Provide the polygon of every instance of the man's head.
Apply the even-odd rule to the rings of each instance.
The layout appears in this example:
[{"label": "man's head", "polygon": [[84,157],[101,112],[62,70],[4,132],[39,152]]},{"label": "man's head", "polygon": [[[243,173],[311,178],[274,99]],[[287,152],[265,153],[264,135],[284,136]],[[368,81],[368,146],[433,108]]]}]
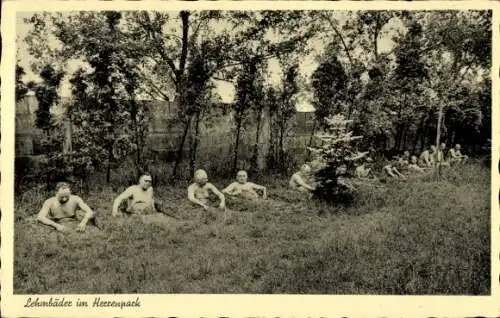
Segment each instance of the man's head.
[{"label": "man's head", "polygon": [[403,155],[403,159],[408,159],[410,156],[410,152],[408,151],[404,151]]},{"label": "man's head", "polygon": [[440,148],[442,150],[446,149],[446,144],[445,143],[441,143]]},{"label": "man's head", "polygon": [[243,184],[247,182],[248,176],[246,171],[242,170],[240,170],[237,174],[236,178],[239,183]]},{"label": "man's head", "polygon": [[303,164],[300,169],[300,172],[303,174],[309,174],[311,171],[311,167],[307,164]]},{"label": "man's head", "polygon": [[412,164],[416,164],[417,162],[417,157],[415,156],[411,156],[411,160],[410,158]]},{"label": "man's head", "polygon": [[461,149],[461,145],[460,144],[456,144],[455,147],[456,150],[460,150]]},{"label": "man's head", "polygon": [[139,186],[143,189],[145,190],[152,186],[152,177],[148,174],[143,174],[139,179]]},{"label": "man's head", "polygon": [[69,184],[65,182],[61,182],[56,185],[56,197],[58,201],[62,204],[66,203],[69,199],[71,194],[71,190]]},{"label": "man's head", "polygon": [[200,169],[196,171],[194,175],[194,180],[197,184],[201,186],[205,185],[208,181],[208,177],[206,172],[204,170]]}]

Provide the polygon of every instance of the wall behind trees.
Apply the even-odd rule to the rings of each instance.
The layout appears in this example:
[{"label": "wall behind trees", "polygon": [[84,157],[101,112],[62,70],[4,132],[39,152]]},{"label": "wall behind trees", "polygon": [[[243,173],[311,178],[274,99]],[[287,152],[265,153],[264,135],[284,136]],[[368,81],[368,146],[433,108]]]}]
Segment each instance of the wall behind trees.
[{"label": "wall behind trees", "polygon": [[[175,161],[176,149],[182,134],[182,127],[176,118],[177,104],[166,101],[156,101],[142,100],[137,102],[143,104],[151,113],[146,147],[147,157],[152,161],[158,163],[169,163]],[[218,118],[216,123],[202,123],[198,166],[202,167],[223,165],[230,162],[234,145],[234,118],[230,112]],[[43,132],[35,126],[36,117],[35,113],[38,107],[38,103],[35,96],[27,95],[16,103],[16,157],[26,157],[44,155],[41,136]],[[297,162],[305,159],[305,149],[312,129],[314,112],[297,112],[292,119],[289,133],[285,145],[287,149],[295,154]],[[252,154],[251,148],[255,137],[256,129],[255,125],[249,125],[243,132],[241,138],[239,166],[242,169],[247,169],[251,166]],[[266,169],[266,158],[269,148],[269,137],[270,131],[268,114],[264,113],[259,142],[260,151],[257,166],[261,170]],[[189,154],[190,148],[188,143],[184,150],[185,154]],[[64,120],[65,117],[57,117],[53,120]],[[65,108],[57,104],[54,108],[58,109]],[[184,164],[189,160],[184,155]]]}]

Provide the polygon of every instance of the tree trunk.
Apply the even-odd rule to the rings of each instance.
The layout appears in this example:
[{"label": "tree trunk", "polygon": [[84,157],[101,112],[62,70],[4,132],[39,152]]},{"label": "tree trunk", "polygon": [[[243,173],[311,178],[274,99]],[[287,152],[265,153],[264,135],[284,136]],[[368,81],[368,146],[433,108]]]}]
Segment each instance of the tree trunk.
[{"label": "tree trunk", "polygon": [[110,183],[111,171],[111,161],[113,157],[113,153],[111,145],[109,148],[108,146],[108,160],[106,172],[106,183],[108,184]]},{"label": "tree trunk", "polygon": [[276,134],[276,123],[275,121],[276,119],[274,114],[270,113],[269,116],[269,147],[267,157],[268,163],[268,167],[272,169],[276,169]]},{"label": "tree trunk", "polygon": [[178,168],[182,160],[185,141],[191,124],[191,118],[190,116],[185,124],[185,126],[184,131],[180,142],[177,150],[176,159],[173,170],[172,175],[172,179],[174,182],[177,177]]},{"label": "tree trunk", "polygon": [[199,129],[201,116],[200,112],[195,115],[195,122],[193,143],[192,143],[190,159],[190,175],[194,175],[195,169],[196,158],[197,154],[197,150],[199,143]]},{"label": "tree trunk", "polygon": [[137,116],[138,111],[137,110],[137,106],[134,100],[131,100],[132,105],[131,106],[131,114],[134,133],[135,137],[134,135],[136,146],[136,157],[135,161],[136,173],[137,180],[139,178],[142,173],[142,169],[141,165],[142,159],[142,146],[140,138],[139,131]]},{"label": "tree trunk", "polygon": [[237,123],[236,128],[236,137],[234,150],[233,155],[233,171],[235,171],[237,170],[238,160],[238,154],[240,137],[242,124],[242,120],[243,120],[242,116],[238,116],[237,120],[236,118]]},{"label": "tree trunk", "polygon": [[397,117],[397,131],[395,141],[395,149],[399,151],[400,149],[402,134],[403,133],[401,119],[402,109],[402,105],[405,104],[406,100],[404,94],[403,95],[403,104],[400,104]]},{"label": "tree trunk", "polygon": [[373,38],[374,44],[374,50],[375,60],[378,60],[378,37],[380,30],[380,21],[379,12],[376,12],[376,22],[374,36],[374,40]]},{"label": "tree trunk", "polygon": [[[68,115],[68,117],[64,122],[64,136],[65,136],[63,144],[63,154],[67,154],[71,153],[72,149],[72,127],[71,120]],[[49,135],[49,133],[47,130],[47,135]]]},{"label": "tree trunk", "polygon": [[284,170],[284,136],[286,132],[286,121],[282,120],[280,124],[279,139],[279,153],[278,157],[279,165],[282,171]]},{"label": "tree trunk", "polygon": [[[437,152],[439,155],[440,147],[439,149],[440,143],[440,137],[441,137],[440,133],[442,121],[443,113],[443,105],[440,105],[439,110],[437,126],[436,139],[436,144]],[[440,164],[437,163],[437,159],[436,162],[436,170],[435,168],[436,181],[439,181],[440,173]]]},{"label": "tree trunk", "polygon": [[423,129],[425,121],[425,114],[423,114],[420,119],[420,121],[413,140],[412,150],[412,154],[413,153],[416,155],[417,148],[419,144],[419,140],[421,140],[421,136],[423,135]]},{"label": "tree trunk", "polygon": [[402,125],[402,130],[400,146],[400,150],[404,151],[405,150],[406,150],[407,143],[408,129],[408,125],[405,121]]},{"label": "tree trunk", "polygon": [[261,133],[262,119],[263,110],[261,107],[258,111],[256,132],[255,141],[253,152],[253,159],[251,163],[252,167],[253,170],[254,168],[254,171],[258,170],[259,151],[260,133]]},{"label": "tree trunk", "polygon": [[[311,147],[313,143],[315,133],[317,124],[317,120],[315,119],[313,123],[313,127],[311,131],[311,133],[308,144],[308,147]],[[310,157],[311,153],[311,152],[308,148],[306,152],[308,158]]]},{"label": "tree trunk", "polygon": [[396,132],[394,148],[395,149],[398,151],[399,151],[400,147],[402,131],[402,126],[399,122],[397,125]]}]

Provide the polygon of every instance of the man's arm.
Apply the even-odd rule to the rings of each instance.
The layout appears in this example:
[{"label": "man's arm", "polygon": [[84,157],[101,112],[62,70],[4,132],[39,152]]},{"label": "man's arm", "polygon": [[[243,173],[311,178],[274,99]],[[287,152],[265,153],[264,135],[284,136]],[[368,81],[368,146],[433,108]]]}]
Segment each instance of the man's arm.
[{"label": "man's arm", "polygon": [[93,217],[94,217],[95,214],[89,206],[79,197],[77,197],[77,202],[80,209],[85,212],[84,220],[86,222]]},{"label": "man's arm", "polygon": [[458,153],[457,152],[456,153],[454,149],[450,149],[449,153],[449,157],[452,159],[458,159],[459,157]]},{"label": "man's arm", "polygon": [[424,163],[428,166],[431,165],[430,154],[428,152],[424,152],[422,155]]},{"label": "man's arm", "polygon": [[231,195],[235,195],[237,191],[236,187],[236,183],[234,182],[222,190],[222,194],[223,193]]},{"label": "man's arm", "polygon": [[155,199],[154,194],[154,190],[151,186],[149,194],[151,205],[151,207],[154,212],[159,212],[156,209]]},{"label": "man's arm", "polygon": [[397,168],[393,167],[392,169],[395,174],[402,178],[406,178],[402,173],[397,170]]},{"label": "man's arm", "polygon": [[195,197],[195,187],[192,185],[188,187],[188,200],[196,204],[201,206],[205,209],[208,209],[208,206],[207,206],[202,202]]},{"label": "man's arm", "polygon": [[38,222],[50,226],[59,231],[62,231],[65,227],[53,221],[48,218],[48,215],[50,211],[51,201],[51,199],[47,199],[44,203],[36,218]]},{"label": "man's arm", "polygon": [[84,231],[86,226],[87,222],[94,217],[95,214],[94,213],[90,207],[79,197],[75,198],[77,199],[78,206],[81,210],[85,212],[85,215],[78,227],[78,231]]},{"label": "man's arm", "polygon": [[132,196],[132,192],[130,187],[129,187],[114,200],[112,211],[112,215],[114,216],[118,215],[118,209],[120,205],[124,200],[129,198]]},{"label": "man's arm", "polygon": [[225,206],[225,197],[213,184],[209,183],[208,186],[211,191],[220,199],[220,208],[224,208]]},{"label": "man's arm", "polygon": [[394,173],[393,174],[392,167],[388,165],[383,168],[386,173],[390,176],[394,178],[398,178],[397,177]]},{"label": "man's arm", "polygon": [[296,183],[305,188],[312,191],[314,188],[307,184],[302,178],[302,177],[296,174],[295,173],[292,177]]},{"label": "man's arm", "polygon": [[263,192],[262,196],[264,199],[267,198],[267,188],[264,186],[263,186],[250,182],[250,184],[251,188],[255,190],[259,190]]}]

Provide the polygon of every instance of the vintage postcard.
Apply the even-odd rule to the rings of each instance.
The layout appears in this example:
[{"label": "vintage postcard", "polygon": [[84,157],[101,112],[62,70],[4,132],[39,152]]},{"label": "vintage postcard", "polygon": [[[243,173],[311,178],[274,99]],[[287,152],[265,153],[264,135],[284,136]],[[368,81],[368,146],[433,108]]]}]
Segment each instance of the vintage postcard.
[{"label": "vintage postcard", "polygon": [[390,1],[386,2],[258,1],[6,1],[2,4],[1,105],[1,312],[4,317],[407,317],[500,316],[499,262],[499,58],[500,4],[493,1]]}]

